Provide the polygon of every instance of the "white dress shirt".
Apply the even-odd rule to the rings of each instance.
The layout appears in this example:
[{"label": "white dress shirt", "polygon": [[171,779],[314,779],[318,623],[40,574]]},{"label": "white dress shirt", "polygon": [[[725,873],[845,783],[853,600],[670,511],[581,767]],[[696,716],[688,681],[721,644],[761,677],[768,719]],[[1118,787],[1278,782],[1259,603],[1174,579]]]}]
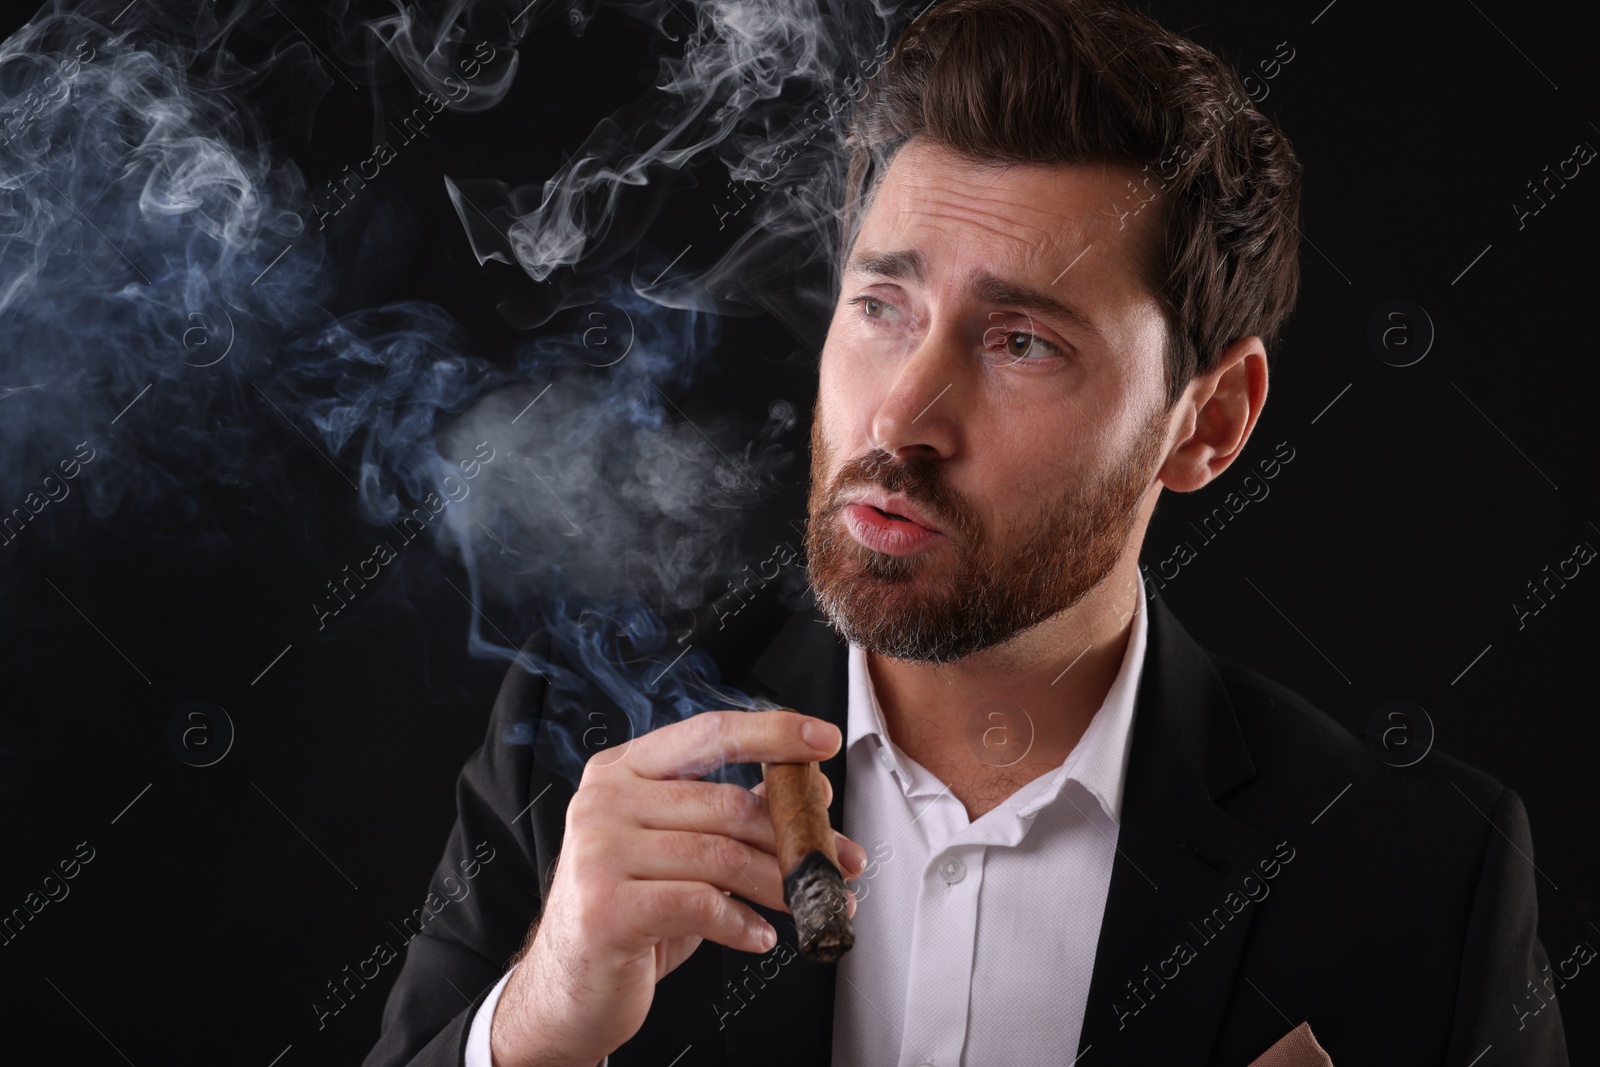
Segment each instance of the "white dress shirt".
[{"label": "white dress shirt", "polygon": [[[844,833],[867,851],[868,867],[850,886],[858,896],[854,947],[837,965],[832,1057],[834,1067],[966,1067],[998,1063],[1058,1062],[1063,1053],[1076,1055],[1114,858],[1134,716],[1134,702],[1145,658],[1148,610],[1142,581],[1130,636],[1118,674],[1081,739],[1060,766],[1028,783],[972,823],[961,801],[889,739],[862,648],[849,646]],[[989,762],[1020,763],[1029,734],[1024,715],[984,720],[972,731]],[[489,1025],[509,971],[490,992],[472,1019],[464,1067],[491,1067]]]},{"label": "white dress shirt", "polygon": [[492,1067],[490,1040],[491,1021],[500,995],[516,967],[507,971],[492,989],[474,1016],[470,1029],[464,1056],[465,1067]]},{"label": "white dress shirt", "polygon": [[[867,851],[869,867],[851,887],[858,895],[854,947],[837,965],[832,1063],[837,1067],[956,1067],[1069,1062],[1076,1054],[1115,852],[1138,682],[1144,661],[1148,611],[1141,582],[1139,603],[1119,672],[1079,742],[1060,766],[1028,783],[973,822],[950,789],[888,739],[862,648],[850,647],[846,793],[842,831]],[[1019,763],[1030,734],[1023,714],[993,720],[982,705],[972,711],[984,759],[994,764]],[[981,742],[983,729],[1000,730]]]}]

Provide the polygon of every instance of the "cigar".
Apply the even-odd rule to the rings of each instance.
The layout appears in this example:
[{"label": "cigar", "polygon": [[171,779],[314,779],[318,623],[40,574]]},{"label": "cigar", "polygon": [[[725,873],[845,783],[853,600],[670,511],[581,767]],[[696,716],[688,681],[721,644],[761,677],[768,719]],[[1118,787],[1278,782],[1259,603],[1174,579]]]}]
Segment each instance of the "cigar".
[{"label": "cigar", "polygon": [[776,837],[779,868],[784,876],[784,900],[796,922],[800,954],[819,963],[835,963],[853,946],[854,937],[847,911],[847,890],[839,864],[825,798],[822,772],[817,762],[763,764],[766,792]]}]

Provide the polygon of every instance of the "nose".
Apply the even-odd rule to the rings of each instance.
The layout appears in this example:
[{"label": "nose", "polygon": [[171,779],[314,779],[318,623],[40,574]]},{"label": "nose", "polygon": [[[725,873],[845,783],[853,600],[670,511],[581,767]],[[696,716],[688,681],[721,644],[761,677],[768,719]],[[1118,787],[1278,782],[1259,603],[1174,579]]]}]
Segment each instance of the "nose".
[{"label": "nose", "polygon": [[930,329],[904,358],[893,366],[890,382],[871,418],[870,432],[872,444],[900,460],[952,458],[959,444],[960,414],[967,391],[961,376],[960,340],[945,331]]}]

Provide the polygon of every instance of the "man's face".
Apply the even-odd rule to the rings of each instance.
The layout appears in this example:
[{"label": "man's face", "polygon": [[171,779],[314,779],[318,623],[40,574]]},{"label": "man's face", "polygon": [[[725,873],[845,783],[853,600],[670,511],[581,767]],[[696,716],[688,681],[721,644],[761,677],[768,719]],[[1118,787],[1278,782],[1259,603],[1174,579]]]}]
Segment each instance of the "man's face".
[{"label": "man's face", "polygon": [[[893,659],[944,663],[992,647],[1076,604],[1112,571],[1136,529],[1142,541],[1142,505],[1160,491],[1154,476],[1167,447],[1162,315],[1136,268],[1140,243],[1155,236],[1159,203],[1126,218],[1139,204],[1125,183],[1137,174],[1121,167],[1048,165],[978,166],[940,145],[914,138],[898,151],[866,215],[843,273],[840,297],[821,356],[806,540],[811,585],[819,605],[846,638]],[[916,512],[908,522],[883,513]]]}]

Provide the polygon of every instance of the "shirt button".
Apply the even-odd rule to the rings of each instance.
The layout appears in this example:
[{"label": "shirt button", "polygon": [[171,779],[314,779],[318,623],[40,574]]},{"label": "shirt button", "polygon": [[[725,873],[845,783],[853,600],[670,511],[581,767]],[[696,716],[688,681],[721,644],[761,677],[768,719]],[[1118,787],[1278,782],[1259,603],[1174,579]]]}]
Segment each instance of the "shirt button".
[{"label": "shirt button", "polygon": [[959,882],[965,877],[966,867],[963,861],[954,856],[948,856],[939,868],[939,873],[947,883],[953,885]]}]

